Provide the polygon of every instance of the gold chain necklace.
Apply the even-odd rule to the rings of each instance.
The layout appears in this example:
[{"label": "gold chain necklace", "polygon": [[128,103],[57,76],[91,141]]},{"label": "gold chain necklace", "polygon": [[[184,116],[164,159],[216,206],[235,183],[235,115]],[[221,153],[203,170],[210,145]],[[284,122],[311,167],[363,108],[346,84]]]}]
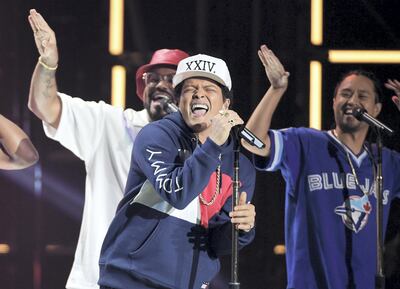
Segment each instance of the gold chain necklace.
[{"label": "gold chain necklace", "polygon": [[[332,133],[336,138],[339,142],[345,151],[346,153],[347,160],[350,166],[352,173],[353,177],[355,178],[355,182],[356,184],[363,193],[363,194],[368,196],[370,193],[371,192],[365,189],[360,185],[356,171],[352,162],[351,159],[350,155],[347,148],[341,141],[338,137],[334,129],[333,128]],[[372,162],[374,181],[376,178],[376,174],[375,165],[373,161],[373,158],[371,153],[365,145],[364,143],[363,147],[369,156]],[[370,189],[370,191],[373,186],[371,184]]]},{"label": "gold chain necklace", "polygon": [[[216,187],[213,195],[210,201],[208,203],[205,199],[202,194],[202,192],[199,196],[201,203],[205,205],[205,206],[209,206],[213,204],[220,193],[221,169],[221,165],[218,165],[216,171]],[[219,156],[219,160],[221,160],[221,153]]]}]

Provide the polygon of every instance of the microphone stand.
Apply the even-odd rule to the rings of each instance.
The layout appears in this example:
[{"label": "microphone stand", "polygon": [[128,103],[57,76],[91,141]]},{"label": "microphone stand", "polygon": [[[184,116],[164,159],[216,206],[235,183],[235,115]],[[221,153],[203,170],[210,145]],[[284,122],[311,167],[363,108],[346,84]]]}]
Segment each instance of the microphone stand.
[{"label": "microphone stand", "polygon": [[[229,289],[240,289],[240,284],[238,276],[239,263],[238,244],[238,237],[239,231],[234,224],[232,227],[232,234],[231,257],[231,279],[229,283]],[[239,168],[240,146],[240,138],[238,133],[238,129],[234,128],[233,130],[234,140],[234,157],[233,178],[233,182],[232,205],[232,212],[234,207],[238,204],[239,198]]]},{"label": "microphone stand", "polygon": [[382,143],[381,130],[376,128],[377,140],[377,168],[376,183],[377,205],[376,219],[377,233],[377,241],[376,245],[377,253],[377,263],[375,279],[375,289],[385,289],[385,276],[383,270],[383,195],[383,186],[382,163]]},{"label": "microphone stand", "polygon": [[354,117],[360,121],[364,121],[372,128],[373,128],[377,135],[377,164],[376,187],[376,196],[377,202],[376,211],[376,230],[377,236],[376,249],[377,259],[375,281],[375,289],[385,289],[385,278],[383,270],[383,201],[383,186],[382,163],[382,141],[381,132],[389,134],[387,135],[391,135],[395,132],[385,125],[369,114],[364,108],[360,107],[353,108],[351,113]]},{"label": "microphone stand", "polygon": [[[241,138],[242,138],[251,145],[260,148],[266,147],[262,141],[243,125],[239,125],[232,128],[232,132],[234,140],[234,153],[233,182],[232,205],[232,211],[239,201],[239,168],[240,150]],[[236,226],[232,225],[231,264],[231,279],[229,283],[229,289],[240,289],[240,284],[238,276],[239,262],[239,250],[238,245],[239,229],[236,228]]]}]

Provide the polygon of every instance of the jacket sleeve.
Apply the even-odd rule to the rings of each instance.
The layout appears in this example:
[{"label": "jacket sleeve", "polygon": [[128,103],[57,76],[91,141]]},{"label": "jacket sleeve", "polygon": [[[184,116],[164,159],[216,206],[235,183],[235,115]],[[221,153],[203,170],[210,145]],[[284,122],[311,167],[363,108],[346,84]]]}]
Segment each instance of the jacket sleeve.
[{"label": "jacket sleeve", "polygon": [[[225,203],[221,211],[214,217],[210,223],[210,242],[211,248],[216,255],[218,256],[231,254],[232,242],[231,244],[232,236],[232,224],[230,220],[229,213],[232,209],[232,197],[229,197]],[[242,184],[239,190],[239,195],[242,191],[247,193],[247,202],[251,201],[253,197],[255,186],[255,169],[243,155],[240,165],[240,183]],[[255,236],[255,228],[247,232],[239,230],[238,247],[240,249],[252,242]]]},{"label": "jacket sleeve", "polygon": [[135,142],[133,150],[133,160],[130,171],[126,191],[127,193],[134,188],[130,186],[130,178],[136,175],[145,175],[148,181],[152,184],[159,195],[174,208],[181,209],[185,208],[191,201],[201,193],[208,183],[210,177],[217,167],[220,162],[219,157],[221,150],[219,146],[209,139],[201,146],[198,145],[190,156],[185,161],[181,160],[180,155],[183,150],[181,142],[183,136],[172,135],[158,123],[151,123],[140,131]]}]

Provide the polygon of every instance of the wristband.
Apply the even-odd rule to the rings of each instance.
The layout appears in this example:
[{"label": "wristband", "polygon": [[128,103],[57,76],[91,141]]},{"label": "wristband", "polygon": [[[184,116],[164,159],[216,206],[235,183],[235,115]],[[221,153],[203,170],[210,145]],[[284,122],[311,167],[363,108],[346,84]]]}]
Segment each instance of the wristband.
[{"label": "wristband", "polygon": [[58,68],[58,64],[53,67],[49,66],[43,62],[41,56],[38,59],[38,63],[48,70],[54,71]]}]

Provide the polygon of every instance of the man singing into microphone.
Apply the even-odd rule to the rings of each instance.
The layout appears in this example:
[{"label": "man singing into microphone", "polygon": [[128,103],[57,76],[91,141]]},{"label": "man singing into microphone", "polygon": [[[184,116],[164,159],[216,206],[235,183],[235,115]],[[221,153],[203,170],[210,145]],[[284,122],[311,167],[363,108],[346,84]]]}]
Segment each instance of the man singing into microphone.
[{"label": "man singing into microphone", "polygon": [[[262,151],[243,143],[246,148],[256,154],[255,161],[259,168],[268,171],[280,170],[286,182],[285,221],[286,226],[285,231],[288,289],[319,289],[323,288],[336,289],[375,289],[376,261],[376,210],[377,204],[375,184],[376,168],[375,170],[376,146],[365,141],[369,127],[367,123],[357,120],[352,114],[355,108],[363,108],[373,117],[377,116],[381,109],[380,98],[382,94],[378,81],[373,74],[360,70],[348,72],[337,85],[333,97],[333,107],[336,127],[329,131],[320,131],[308,128],[292,128],[281,130],[270,130],[271,118],[287,86],[287,73],[274,54],[266,46],[262,46],[259,55],[271,83],[271,87],[259,104],[246,126],[265,142],[266,146]],[[400,196],[400,154],[385,148],[383,152],[383,218],[385,228],[387,223],[390,203],[394,198]],[[271,97],[271,91],[281,91],[280,97]],[[399,85],[391,81],[393,86],[388,88],[399,91]]]},{"label": "man singing into microphone", "polygon": [[179,111],[171,114],[158,121],[150,123],[139,132],[135,143],[125,195],[103,243],[100,260],[100,278],[99,283],[101,288],[129,289],[160,288],[191,289],[208,288],[208,284],[219,270],[218,256],[231,253],[231,236],[232,222],[239,228],[239,247],[246,245],[254,238],[255,207],[249,203],[253,194],[255,182],[255,170],[251,163],[244,155],[240,155],[239,185],[240,201],[232,213],[233,144],[236,140],[230,134],[232,127],[244,123],[237,113],[229,109],[231,98],[231,78],[224,60],[200,54],[180,61],[172,83],[180,96]]}]

